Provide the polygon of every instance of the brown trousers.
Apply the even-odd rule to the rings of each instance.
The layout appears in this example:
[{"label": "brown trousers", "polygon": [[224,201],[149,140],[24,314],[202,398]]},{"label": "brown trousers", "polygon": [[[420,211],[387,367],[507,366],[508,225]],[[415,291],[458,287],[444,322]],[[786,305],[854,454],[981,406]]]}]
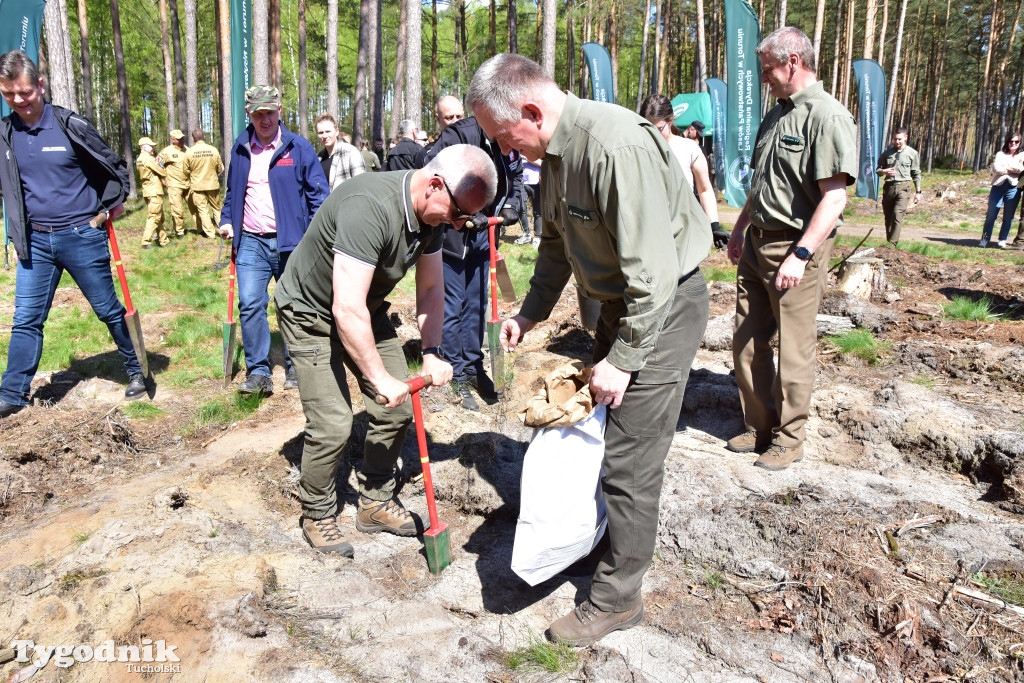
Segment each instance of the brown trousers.
[{"label": "brown trousers", "polygon": [[884,184],[883,189],[882,205],[887,239],[890,243],[896,244],[900,238],[902,222],[911,198],[915,192],[913,182],[889,182]]},{"label": "brown trousers", "polygon": [[[747,232],[741,259],[738,265],[736,318],[733,345],[734,366],[746,428],[762,434],[773,432],[773,443],[792,448],[803,444],[815,374],[816,342],[816,314],[827,283],[827,272],[834,239],[834,233],[821,244],[808,264],[798,287],[779,292],[775,287],[775,279],[779,268],[802,234],[799,230],[768,232],[752,227]],[[771,342],[778,332],[779,357],[777,371]]]},{"label": "brown trousers", "polygon": [[220,218],[221,207],[218,190],[210,190],[206,191],[192,190],[191,197],[195,204],[201,223],[197,221],[197,229],[208,238],[212,238],[216,236]]},{"label": "brown trousers", "polygon": [[157,195],[146,198],[147,204],[147,218],[142,239],[143,244],[151,244],[155,235],[160,246],[166,245],[169,241],[164,227],[163,195]]}]

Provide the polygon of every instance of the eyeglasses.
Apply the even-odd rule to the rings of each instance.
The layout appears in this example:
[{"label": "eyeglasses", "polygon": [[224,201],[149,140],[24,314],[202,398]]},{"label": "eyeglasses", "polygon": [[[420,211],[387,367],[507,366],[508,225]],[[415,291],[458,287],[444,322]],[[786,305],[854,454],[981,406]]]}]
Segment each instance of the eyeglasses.
[{"label": "eyeglasses", "polygon": [[435,174],[435,176],[441,179],[448,195],[455,213],[450,219],[451,224],[457,221],[464,221],[469,220],[472,216],[464,211],[459,205],[454,195],[450,189],[445,178]]},{"label": "eyeglasses", "polygon": [[1020,139],[1013,139],[1012,141],[1011,139],[1009,144],[1011,144],[1020,145],[1021,141]]}]

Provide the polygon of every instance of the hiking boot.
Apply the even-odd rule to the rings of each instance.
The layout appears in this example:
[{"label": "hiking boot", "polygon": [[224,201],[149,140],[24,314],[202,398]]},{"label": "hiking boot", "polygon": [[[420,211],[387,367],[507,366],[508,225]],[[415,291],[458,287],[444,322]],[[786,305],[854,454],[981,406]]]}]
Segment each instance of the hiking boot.
[{"label": "hiking boot", "polygon": [[143,249],[150,249],[154,247],[154,245],[153,244],[148,242],[144,242],[141,247]]},{"label": "hiking boot", "polygon": [[124,396],[125,400],[136,400],[147,394],[147,388],[145,379],[141,373],[130,374],[128,386],[126,388]]},{"label": "hiking boot", "polygon": [[1009,244],[1008,248],[1016,250],[1024,250],[1024,240],[1019,240],[1015,239],[1012,243]]},{"label": "hiking boot", "polygon": [[454,397],[453,401],[460,404],[466,409],[472,411],[478,411],[479,407],[470,390],[470,386],[468,381],[453,381],[450,385]]},{"label": "hiking boot", "polygon": [[795,447],[787,447],[777,444],[772,444],[769,449],[756,460],[754,465],[771,471],[780,471],[785,469],[790,465],[801,460],[803,456],[803,449],[802,444]]},{"label": "hiking boot", "polygon": [[547,632],[548,638],[553,641],[577,647],[587,647],[611,632],[630,628],[640,623],[644,614],[643,606],[639,605],[633,609],[623,612],[603,612],[587,599],[568,614],[558,619],[551,624]]},{"label": "hiking boot", "polygon": [[336,517],[329,517],[318,520],[301,517],[300,522],[303,538],[315,549],[323,553],[336,553],[348,558],[354,558],[354,548],[347,540],[337,525]]},{"label": "hiking boot", "polygon": [[422,527],[421,521],[414,515],[405,509],[396,496],[386,501],[376,501],[360,494],[356,519],[356,529],[363,533],[387,532],[400,536],[414,536],[421,531]]},{"label": "hiking boot", "polygon": [[737,453],[747,453],[752,452],[763,453],[771,444],[771,435],[759,436],[755,430],[750,430],[742,434],[732,438],[727,441],[725,446],[727,450]]},{"label": "hiking boot", "polygon": [[516,239],[514,243],[518,245],[523,245],[532,243],[532,238],[529,232],[524,232],[520,237]]},{"label": "hiking boot", "polygon": [[292,369],[287,371],[283,387],[285,391],[299,388],[298,387],[298,382],[295,373],[294,369]]},{"label": "hiking boot", "polygon": [[21,405],[10,404],[0,398],[0,419],[7,417],[16,413],[25,408],[25,406]]},{"label": "hiking boot", "polygon": [[468,383],[475,389],[481,398],[490,403],[497,401],[500,396],[496,390],[493,381],[485,374],[472,374],[467,376]]},{"label": "hiking boot", "polygon": [[273,383],[270,378],[262,375],[252,374],[236,389],[238,393],[247,395],[258,394],[268,396],[273,393]]}]

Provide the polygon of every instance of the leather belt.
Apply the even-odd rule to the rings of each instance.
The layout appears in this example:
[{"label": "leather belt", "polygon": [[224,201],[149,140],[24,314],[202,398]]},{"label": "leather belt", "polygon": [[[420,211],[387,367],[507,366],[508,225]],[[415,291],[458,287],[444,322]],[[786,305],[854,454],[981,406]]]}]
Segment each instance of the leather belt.
[{"label": "leather belt", "polygon": [[682,276],[678,281],[677,286],[682,284],[699,271],[699,266],[688,273]]},{"label": "leather belt", "polygon": [[43,233],[52,233],[72,229],[80,226],[76,225],[47,226],[34,223],[29,223],[31,230]]},{"label": "leather belt", "polygon": [[244,234],[254,237],[267,239],[276,238],[277,236],[277,232],[256,233],[249,231],[245,231]]},{"label": "leather belt", "polygon": [[769,230],[750,223],[749,229],[753,234],[762,239],[768,238],[773,239],[798,238],[803,235],[803,231],[793,228],[781,230]]}]

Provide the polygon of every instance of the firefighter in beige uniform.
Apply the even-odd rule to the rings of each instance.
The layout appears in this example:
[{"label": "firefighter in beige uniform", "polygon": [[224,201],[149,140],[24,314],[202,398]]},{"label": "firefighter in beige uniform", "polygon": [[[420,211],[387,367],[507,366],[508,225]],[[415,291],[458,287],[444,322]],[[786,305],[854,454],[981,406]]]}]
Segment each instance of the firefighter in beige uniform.
[{"label": "firefighter in beige uniform", "polygon": [[219,196],[220,189],[219,176],[224,170],[221,155],[215,147],[205,142],[204,132],[196,128],[192,133],[194,144],[185,153],[185,172],[190,181],[191,198],[194,203],[201,221],[197,223],[197,228],[206,238],[215,238],[220,220],[220,212],[221,206]]},{"label": "firefighter in beige uniform", "polygon": [[[190,186],[188,176],[185,170],[185,160],[184,133],[178,129],[170,131],[171,144],[162,149],[157,159],[166,172],[165,182],[176,236],[184,237],[184,205]],[[188,199],[189,210],[198,225],[199,221],[194,204],[189,196]]]},{"label": "firefighter in beige uniform", "polygon": [[159,246],[165,246],[169,241],[164,227],[163,197],[164,193],[162,179],[165,175],[164,169],[160,167],[153,155],[155,150],[155,142],[147,136],[139,139],[140,154],[136,161],[137,168],[142,186],[142,195],[147,202],[148,212],[142,240],[143,249],[153,247],[153,238],[156,233]]}]

